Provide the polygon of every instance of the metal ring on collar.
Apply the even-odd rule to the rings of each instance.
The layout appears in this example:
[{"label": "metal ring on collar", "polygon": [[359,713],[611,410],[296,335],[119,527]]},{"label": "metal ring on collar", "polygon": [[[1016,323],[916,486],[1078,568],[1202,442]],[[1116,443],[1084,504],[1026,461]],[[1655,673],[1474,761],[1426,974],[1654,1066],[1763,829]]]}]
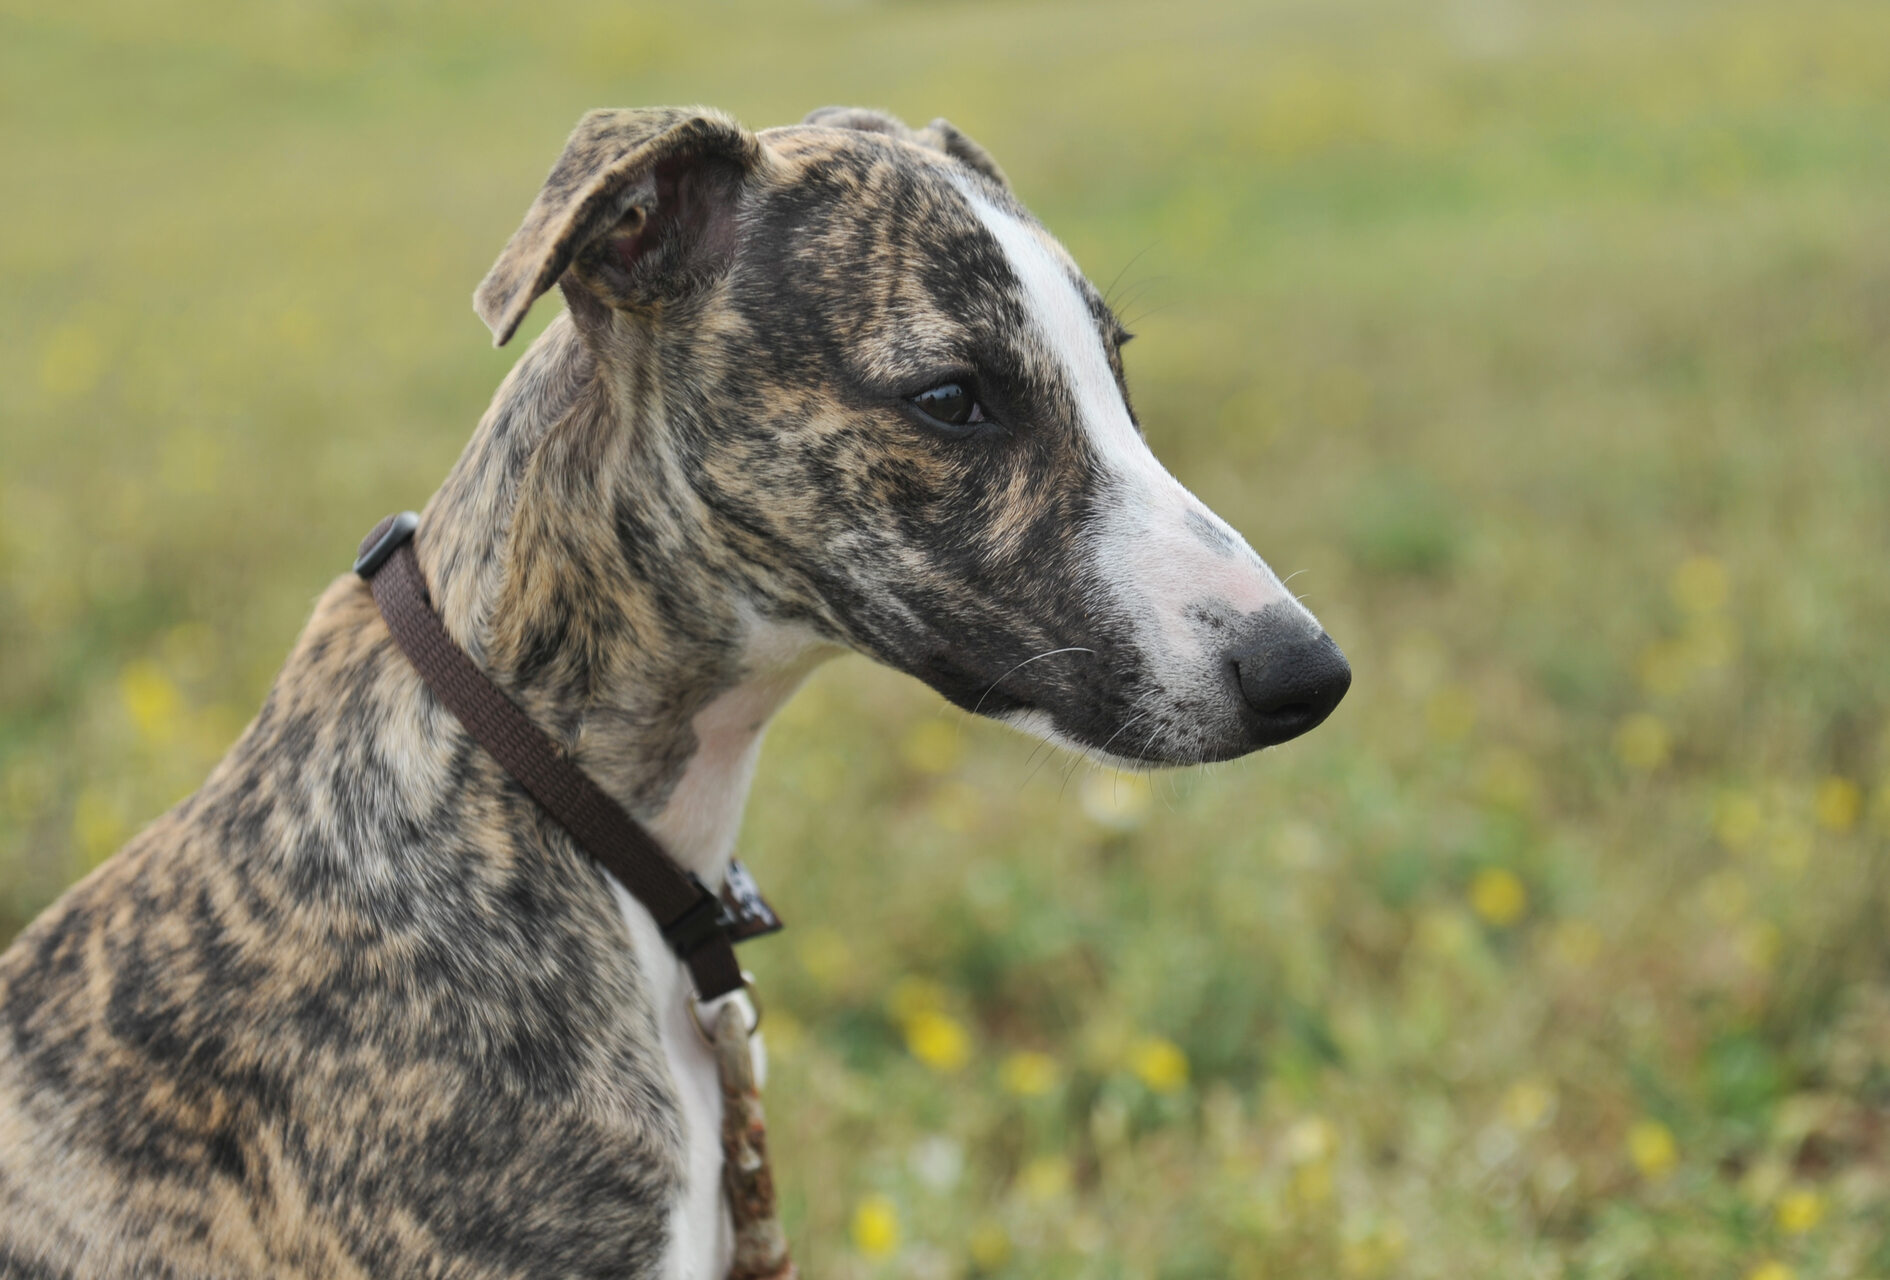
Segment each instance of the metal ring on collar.
[{"label": "metal ring on collar", "polygon": [[[756,992],[754,975],[744,969],[742,973],[743,986],[737,990],[717,999],[714,1004],[719,1006],[722,1001],[740,999],[748,1008],[752,1016],[748,1020],[747,1035],[751,1037],[757,1032],[762,1022],[764,1008]],[[690,1007],[694,1022],[706,1042],[714,1046],[714,1014],[706,1003],[697,999],[690,997]]]}]

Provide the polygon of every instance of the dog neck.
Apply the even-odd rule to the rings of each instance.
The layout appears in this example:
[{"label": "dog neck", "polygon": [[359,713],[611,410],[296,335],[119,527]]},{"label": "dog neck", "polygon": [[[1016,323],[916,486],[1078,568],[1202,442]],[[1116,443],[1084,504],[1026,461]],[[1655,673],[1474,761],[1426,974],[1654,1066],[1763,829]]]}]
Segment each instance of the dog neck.
[{"label": "dog neck", "polygon": [[742,577],[665,445],[663,388],[653,367],[604,370],[566,314],[553,323],[505,380],[459,463],[423,514],[418,549],[437,607],[455,640],[688,870],[717,885],[730,858],[765,725],[813,666],[834,651],[805,628],[765,618],[754,602],[730,591]]}]

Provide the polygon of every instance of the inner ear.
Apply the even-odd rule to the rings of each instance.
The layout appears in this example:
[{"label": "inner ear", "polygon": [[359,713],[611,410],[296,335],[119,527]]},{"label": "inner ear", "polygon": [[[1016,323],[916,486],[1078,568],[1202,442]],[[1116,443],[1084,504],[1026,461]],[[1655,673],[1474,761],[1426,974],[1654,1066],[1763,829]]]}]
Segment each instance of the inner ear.
[{"label": "inner ear", "polygon": [[609,234],[610,249],[622,269],[628,271],[634,268],[643,232],[649,227],[649,218],[645,207],[634,206],[627,210],[620,221]]},{"label": "inner ear", "polygon": [[[744,175],[757,172],[768,162],[758,139],[726,116],[695,107],[592,111],[582,118],[520,225],[474,294],[475,308],[501,346],[510,339],[535,300],[555,283],[565,285],[573,305],[598,301],[630,302],[661,295],[650,272],[667,268],[680,273],[672,289],[687,289],[727,265],[733,241],[733,208]],[[707,207],[711,196],[723,200],[723,211]]]},{"label": "inner ear", "polygon": [[582,257],[578,268],[584,284],[616,306],[633,307],[676,298],[695,291],[723,275],[731,265],[737,245],[737,208],[744,176],[742,165],[713,155],[683,154],[657,162],[647,179],[625,194],[625,209],[617,222]]}]

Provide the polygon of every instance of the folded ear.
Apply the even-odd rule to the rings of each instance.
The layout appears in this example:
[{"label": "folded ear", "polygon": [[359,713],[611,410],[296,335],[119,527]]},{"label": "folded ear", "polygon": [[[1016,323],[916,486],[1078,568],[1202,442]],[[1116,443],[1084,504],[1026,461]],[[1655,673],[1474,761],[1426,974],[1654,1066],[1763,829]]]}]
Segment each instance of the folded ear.
[{"label": "folded ear", "polygon": [[1008,181],[1000,168],[984,148],[942,118],[935,119],[925,129],[915,131],[893,115],[870,108],[831,106],[817,109],[804,118],[803,124],[889,134],[946,154],[1005,189],[1009,188]]},{"label": "folded ear", "polygon": [[475,309],[501,347],[511,338],[533,303],[577,262],[606,301],[627,304],[670,288],[685,289],[719,273],[733,256],[735,207],[744,180],[762,164],[763,152],[756,137],[726,116],[707,109],[593,110],[580,121],[526,216],[474,294]]},{"label": "folded ear", "polygon": [[918,131],[917,138],[924,144],[946,153],[1005,189],[1009,190],[1009,183],[1002,170],[983,147],[941,117],[933,120],[924,130]]}]

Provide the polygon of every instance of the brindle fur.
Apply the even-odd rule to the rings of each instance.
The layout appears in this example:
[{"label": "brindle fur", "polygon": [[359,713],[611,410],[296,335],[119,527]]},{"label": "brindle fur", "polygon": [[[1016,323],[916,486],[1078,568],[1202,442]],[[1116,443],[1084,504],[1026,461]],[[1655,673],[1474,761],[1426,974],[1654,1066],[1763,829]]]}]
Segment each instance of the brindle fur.
[{"label": "brindle fur", "polygon": [[[1025,217],[990,157],[943,121],[918,133],[874,112],[826,111],[804,125],[755,135],[711,110],[597,112],[585,118],[476,301],[501,343],[554,281],[568,305],[510,374],[420,525],[420,561],[450,632],[634,814],[658,814],[696,749],[693,716],[749,676],[749,640],[763,628],[805,635],[817,651],[851,647],[914,674],[965,708],[1047,710],[1068,738],[1127,757],[1177,763],[1235,753],[1214,707],[1174,704],[1121,733],[1149,685],[1126,622],[1077,546],[1106,486],[1054,363],[1022,339],[1016,280],[967,202],[966,190]],[[657,1271],[680,1167],[680,1124],[645,982],[603,875],[464,734],[393,644],[363,583],[348,575],[328,587],[257,717],[201,788],[53,906],[0,958],[0,1276],[642,1276]],[[901,398],[971,367],[1008,428],[999,448],[937,437],[909,418]],[[1119,325],[1072,266],[1120,382]],[[1091,652],[1010,672],[1032,654],[1077,644]]]}]

